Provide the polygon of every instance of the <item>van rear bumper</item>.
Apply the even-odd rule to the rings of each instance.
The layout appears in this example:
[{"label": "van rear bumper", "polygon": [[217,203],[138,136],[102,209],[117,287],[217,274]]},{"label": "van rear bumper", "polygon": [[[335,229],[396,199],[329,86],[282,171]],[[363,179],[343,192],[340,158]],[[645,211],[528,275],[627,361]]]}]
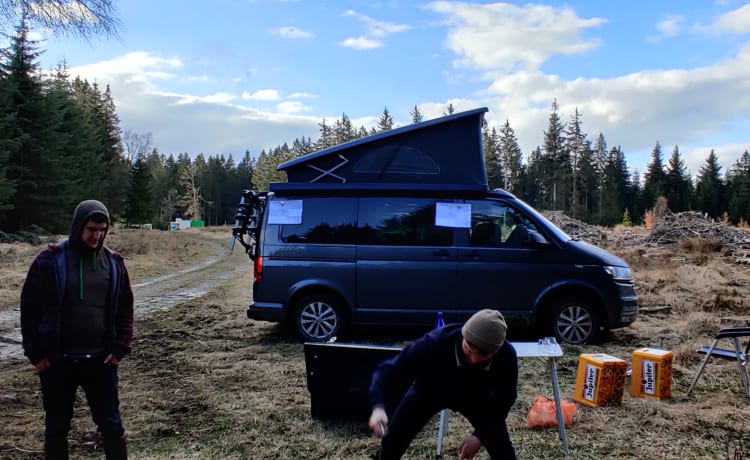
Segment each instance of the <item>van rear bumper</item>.
[{"label": "van rear bumper", "polygon": [[250,304],[247,310],[247,318],[260,321],[277,322],[279,323],[284,322],[285,316],[282,304],[274,303],[262,303],[259,302]]}]

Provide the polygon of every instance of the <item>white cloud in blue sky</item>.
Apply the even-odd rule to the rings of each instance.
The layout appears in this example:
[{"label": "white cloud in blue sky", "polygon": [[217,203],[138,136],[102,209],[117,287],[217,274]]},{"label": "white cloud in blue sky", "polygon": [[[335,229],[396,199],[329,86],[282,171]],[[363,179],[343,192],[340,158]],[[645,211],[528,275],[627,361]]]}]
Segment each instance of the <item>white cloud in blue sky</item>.
[{"label": "white cloud in blue sky", "polygon": [[373,1],[322,2],[267,0],[219,0],[203,2],[129,0],[117,3],[124,28],[121,41],[90,41],[51,37],[43,44],[42,66],[48,70],[65,59],[72,73],[111,88],[123,130],[152,134],[154,144],[162,153],[255,154],[303,136],[317,139],[321,120],[332,122],[345,113],[356,125],[372,126],[386,106],[398,125],[410,124],[412,106],[419,106],[426,119],[442,116],[450,102],[458,111],[488,106],[487,121],[498,128],[508,119],[525,155],[542,143],[552,101],[557,99],[564,122],[578,109],[582,114],[583,129],[592,141],[602,132],[610,147],[621,146],[630,167],[643,171],[655,142],[662,144],[665,162],[676,144],[694,175],[714,148],[725,170],[750,146],[750,3],[731,0],[718,2],[665,0],[657,2],[594,2],[581,0],[528,3]]}]

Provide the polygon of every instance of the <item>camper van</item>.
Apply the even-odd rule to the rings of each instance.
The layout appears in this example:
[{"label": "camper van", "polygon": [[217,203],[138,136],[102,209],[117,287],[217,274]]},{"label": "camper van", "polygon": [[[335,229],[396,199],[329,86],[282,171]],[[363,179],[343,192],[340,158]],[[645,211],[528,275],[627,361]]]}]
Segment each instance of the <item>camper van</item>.
[{"label": "camper van", "polygon": [[232,236],[244,246],[254,265],[253,299],[247,310],[248,318],[287,324],[305,341],[328,341],[355,326],[433,326],[440,312],[445,322],[463,322],[478,310],[491,307],[502,312],[511,327],[535,328],[541,335],[554,336],[562,343],[583,344],[596,340],[605,331],[625,326],[635,321],[638,309],[632,274],[626,262],[602,249],[567,235],[526,203],[505,190],[488,190],[482,150],[481,123],[486,107],[379,133],[282,163],[278,169],[287,172],[288,182],[271,184],[269,192],[243,191]]}]

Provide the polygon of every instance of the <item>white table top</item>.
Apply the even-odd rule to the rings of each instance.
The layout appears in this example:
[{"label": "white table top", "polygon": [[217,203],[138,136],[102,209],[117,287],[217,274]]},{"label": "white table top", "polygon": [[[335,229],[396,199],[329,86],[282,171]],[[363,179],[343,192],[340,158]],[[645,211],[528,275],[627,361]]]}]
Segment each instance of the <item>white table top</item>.
[{"label": "white table top", "polygon": [[538,342],[510,342],[514,347],[519,358],[526,357],[563,357],[563,352],[559,344],[552,345],[552,352],[541,352]]}]

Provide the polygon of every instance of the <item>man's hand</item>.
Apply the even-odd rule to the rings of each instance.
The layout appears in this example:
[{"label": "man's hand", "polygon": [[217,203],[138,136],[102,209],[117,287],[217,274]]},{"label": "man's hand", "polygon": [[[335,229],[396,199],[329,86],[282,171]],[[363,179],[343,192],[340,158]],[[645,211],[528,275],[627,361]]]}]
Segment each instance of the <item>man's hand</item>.
[{"label": "man's hand", "polygon": [[109,364],[113,366],[117,366],[119,363],[118,359],[112,354],[110,354],[105,358],[104,362],[105,364]]},{"label": "man's hand", "polygon": [[459,459],[464,460],[472,460],[482,446],[480,439],[471,433],[470,435],[465,436],[461,443],[458,450],[458,455]]},{"label": "man's hand", "polygon": [[368,425],[371,429],[377,436],[382,437],[386,434],[388,422],[388,417],[383,407],[377,405],[373,410],[370,417]]},{"label": "man's hand", "polygon": [[37,372],[41,372],[45,370],[49,367],[49,362],[47,358],[45,358],[34,364],[34,366],[37,371]]}]

